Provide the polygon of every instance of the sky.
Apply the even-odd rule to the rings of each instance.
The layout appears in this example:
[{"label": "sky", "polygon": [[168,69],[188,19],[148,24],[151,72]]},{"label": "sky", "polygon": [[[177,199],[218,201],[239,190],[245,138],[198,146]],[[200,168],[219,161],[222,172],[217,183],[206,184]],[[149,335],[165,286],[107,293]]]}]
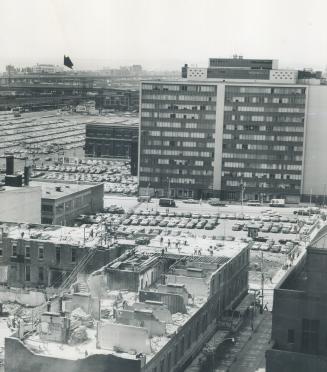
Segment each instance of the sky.
[{"label": "sky", "polygon": [[41,63],[62,64],[64,54],[70,55],[76,69],[95,69],[105,67],[118,67],[122,65],[141,64],[147,69],[179,70],[183,63],[207,67],[209,57],[230,57],[234,54],[242,55],[246,58],[257,58],[278,59],[280,68],[295,68],[310,67],[324,71],[327,65],[326,0],[196,0],[0,0],[0,72],[8,63],[19,67]]}]

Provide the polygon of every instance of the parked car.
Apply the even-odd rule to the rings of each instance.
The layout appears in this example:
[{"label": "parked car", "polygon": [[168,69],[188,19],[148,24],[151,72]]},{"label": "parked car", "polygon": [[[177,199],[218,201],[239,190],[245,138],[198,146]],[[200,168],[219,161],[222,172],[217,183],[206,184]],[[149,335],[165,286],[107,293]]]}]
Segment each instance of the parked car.
[{"label": "parked car", "polygon": [[271,252],[278,253],[281,251],[281,246],[277,244],[274,244],[271,248]]},{"label": "parked car", "polygon": [[252,250],[259,250],[261,246],[261,244],[256,242],[257,243],[253,243],[251,247]]}]

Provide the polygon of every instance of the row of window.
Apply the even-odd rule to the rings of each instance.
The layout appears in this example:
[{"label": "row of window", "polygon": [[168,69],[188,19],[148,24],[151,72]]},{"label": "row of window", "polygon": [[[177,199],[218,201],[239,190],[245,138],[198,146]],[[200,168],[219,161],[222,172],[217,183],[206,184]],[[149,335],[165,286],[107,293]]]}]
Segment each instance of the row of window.
[{"label": "row of window", "polygon": [[[71,248],[71,262],[74,263],[77,261],[77,248],[72,247],[74,248]],[[37,258],[40,260],[44,260],[44,247],[39,245],[38,249],[38,253]],[[25,245],[24,248],[24,254],[25,258],[31,258],[31,249],[29,245]],[[61,249],[60,247],[56,247],[55,253],[56,257],[56,262],[60,264],[61,258]],[[13,241],[12,246],[12,257],[17,257],[18,255],[17,243]],[[3,253],[2,247],[0,249],[0,257],[1,255],[2,257]]]},{"label": "row of window", "polygon": [[[159,121],[155,122],[147,121],[143,120],[145,121],[142,121],[142,127],[147,127],[168,128],[178,128],[193,129],[197,129],[198,125],[198,123],[191,122],[187,122],[185,123],[172,121],[170,122],[165,122]],[[213,128],[212,124],[202,123],[201,124],[201,129],[213,129]]]},{"label": "row of window", "polygon": [[293,190],[299,190],[301,186],[292,184],[284,183],[274,184],[276,183],[258,182],[260,183],[247,181],[231,180],[226,180],[226,186],[239,187],[241,186],[241,184],[248,188],[252,188],[250,187],[256,188],[258,187],[264,189],[275,189],[284,190],[284,191],[288,189]]},{"label": "row of window", "polygon": [[168,168],[163,169],[161,168],[144,167],[140,167],[140,171],[142,172],[149,173],[172,174],[181,175],[186,175],[188,174],[196,176],[212,176],[214,171],[205,169],[197,170],[180,169]]},{"label": "row of window", "polygon": [[[285,155],[281,154],[273,154],[275,155],[269,154],[263,154],[241,153],[228,153],[224,152],[222,155],[223,158],[238,159],[246,159],[267,160],[283,160]],[[302,161],[302,156],[296,154],[293,158],[294,161],[298,161],[298,162]],[[249,145],[245,144],[245,145],[244,149],[248,149]],[[275,148],[280,147],[278,146],[273,146],[274,150],[276,150]],[[242,147],[237,147],[237,149],[242,149]],[[284,149],[283,151],[284,151],[288,149]]]},{"label": "row of window", "polygon": [[[260,121],[279,123],[304,123],[304,116],[300,115],[302,116],[261,116],[262,120]],[[229,113],[225,114],[225,121],[251,121],[252,116],[250,115],[239,115],[235,114],[231,115]],[[255,121],[257,121],[257,115]]]},{"label": "row of window", "polygon": [[147,109],[168,110],[181,110],[202,111],[215,111],[215,105],[204,105],[184,104],[179,104],[158,103],[149,103],[143,102],[142,105],[142,109]]},{"label": "row of window", "polygon": [[228,94],[226,94],[225,101],[226,102],[238,103],[236,102],[245,103],[257,103],[261,104],[265,103],[282,104],[295,104],[304,105],[305,103],[305,98],[303,97],[278,97],[272,96],[266,97],[260,96],[262,97],[248,96],[231,96]]},{"label": "row of window", "polygon": [[225,130],[229,130],[234,131],[234,130],[247,131],[268,131],[289,132],[297,132],[302,133],[305,131],[304,130],[303,126],[299,127],[300,126],[276,126],[256,125],[244,125],[238,124],[240,125],[232,124],[227,124],[223,126]]},{"label": "row of window", "polygon": [[214,93],[216,89],[217,88],[213,85],[195,85],[167,84],[151,84],[143,83],[142,86],[142,90],[166,91],[178,91],[199,92],[210,92]]},{"label": "row of window", "polygon": [[148,155],[164,155],[177,156],[181,156],[208,157],[214,157],[214,153],[212,153],[204,151],[189,151],[171,150],[151,149],[143,149],[141,154]]},{"label": "row of window", "polygon": [[227,140],[231,139],[236,140],[244,140],[265,141],[273,141],[292,142],[302,142],[304,137],[300,136],[287,136],[277,135],[273,135],[245,134],[240,134],[224,133],[223,135],[223,139],[227,139]]},{"label": "row of window", "polygon": [[240,86],[226,86],[226,91],[230,93],[240,93],[261,94],[285,94],[290,95],[305,94],[306,89],[304,88],[290,87],[263,87],[259,86],[255,87],[249,86],[244,87]]},{"label": "row of window", "polygon": [[217,101],[215,96],[201,95],[181,95],[161,94],[142,94],[142,100],[146,100],[167,101],[188,101],[193,102],[191,101],[200,102],[213,102]]}]

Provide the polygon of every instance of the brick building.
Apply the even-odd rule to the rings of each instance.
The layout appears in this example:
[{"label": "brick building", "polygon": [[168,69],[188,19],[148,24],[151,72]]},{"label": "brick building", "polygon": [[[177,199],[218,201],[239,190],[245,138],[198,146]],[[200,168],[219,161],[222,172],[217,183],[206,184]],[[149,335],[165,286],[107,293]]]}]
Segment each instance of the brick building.
[{"label": "brick building", "polygon": [[327,351],[326,347],[327,327],[327,293],[325,284],[327,279],[327,229],[323,228],[307,249],[307,254],[299,264],[294,268],[290,274],[274,291],[274,300],[272,324],[272,333],[273,347],[266,354],[266,372],[305,372],[310,370],[320,372],[327,370]]},{"label": "brick building", "polygon": [[[107,316],[96,323],[96,331],[90,331],[88,340],[77,347],[66,343],[57,343],[50,340],[44,341],[36,334],[19,339],[16,334],[6,339],[5,354],[6,370],[13,371],[14,367],[24,372],[33,365],[39,368],[47,368],[54,362],[57,369],[63,369],[69,365],[87,365],[92,358],[97,369],[101,371],[125,371],[129,363],[134,366],[133,371],[146,372],[159,372],[182,371],[208,340],[217,331],[217,321],[227,309],[235,308],[247,293],[248,281],[249,249],[245,243],[235,245],[233,242],[226,242],[225,246],[211,252],[203,249],[203,254],[191,255],[195,247],[187,246],[180,249],[171,246],[163,254],[160,247],[138,247],[131,251],[127,252],[89,277],[88,282],[90,293],[102,283],[103,293],[101,300],[101,311]],[[15,343],[22,353],[30,356],[27,365],[20,359],[14,357],[13,352]],[[41,346],[45,341],[48,347],[44,353],[32,352],[37,344]],[[114,369],[111,364],[106,364],[111,357],[120,358]],[[65,316],[69,318],[69,312]]]}]

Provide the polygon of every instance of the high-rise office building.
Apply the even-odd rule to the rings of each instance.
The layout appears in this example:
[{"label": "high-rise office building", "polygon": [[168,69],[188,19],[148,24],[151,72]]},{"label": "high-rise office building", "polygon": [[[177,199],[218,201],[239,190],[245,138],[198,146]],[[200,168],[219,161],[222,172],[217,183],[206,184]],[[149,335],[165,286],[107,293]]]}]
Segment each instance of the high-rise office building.
[{"label": "high-rise office building", "polygon": [[[317,163],[325,154],[324,136],[325,132],[323,103],[327,95],[327,86],[321,85],[320,74],[311,73],[309,77],[301,72],[290,70],[276,70],[277,62],[273,60],[251,60],[240,58],[227,59],[211,59],[209,68],[193,68],[186,65],[182,68],[183,79],[172,81],[146,81],[141,84],[139,192],[160,196],[204,198],[215,196],[230,200],[248,199],[267,201],[273,198],[285,198],[289,202],[298,202],[301,198],[321,202],[326,192],[327,172],[319,170]],[[251,73],[256,72],[255,79]]]}]

